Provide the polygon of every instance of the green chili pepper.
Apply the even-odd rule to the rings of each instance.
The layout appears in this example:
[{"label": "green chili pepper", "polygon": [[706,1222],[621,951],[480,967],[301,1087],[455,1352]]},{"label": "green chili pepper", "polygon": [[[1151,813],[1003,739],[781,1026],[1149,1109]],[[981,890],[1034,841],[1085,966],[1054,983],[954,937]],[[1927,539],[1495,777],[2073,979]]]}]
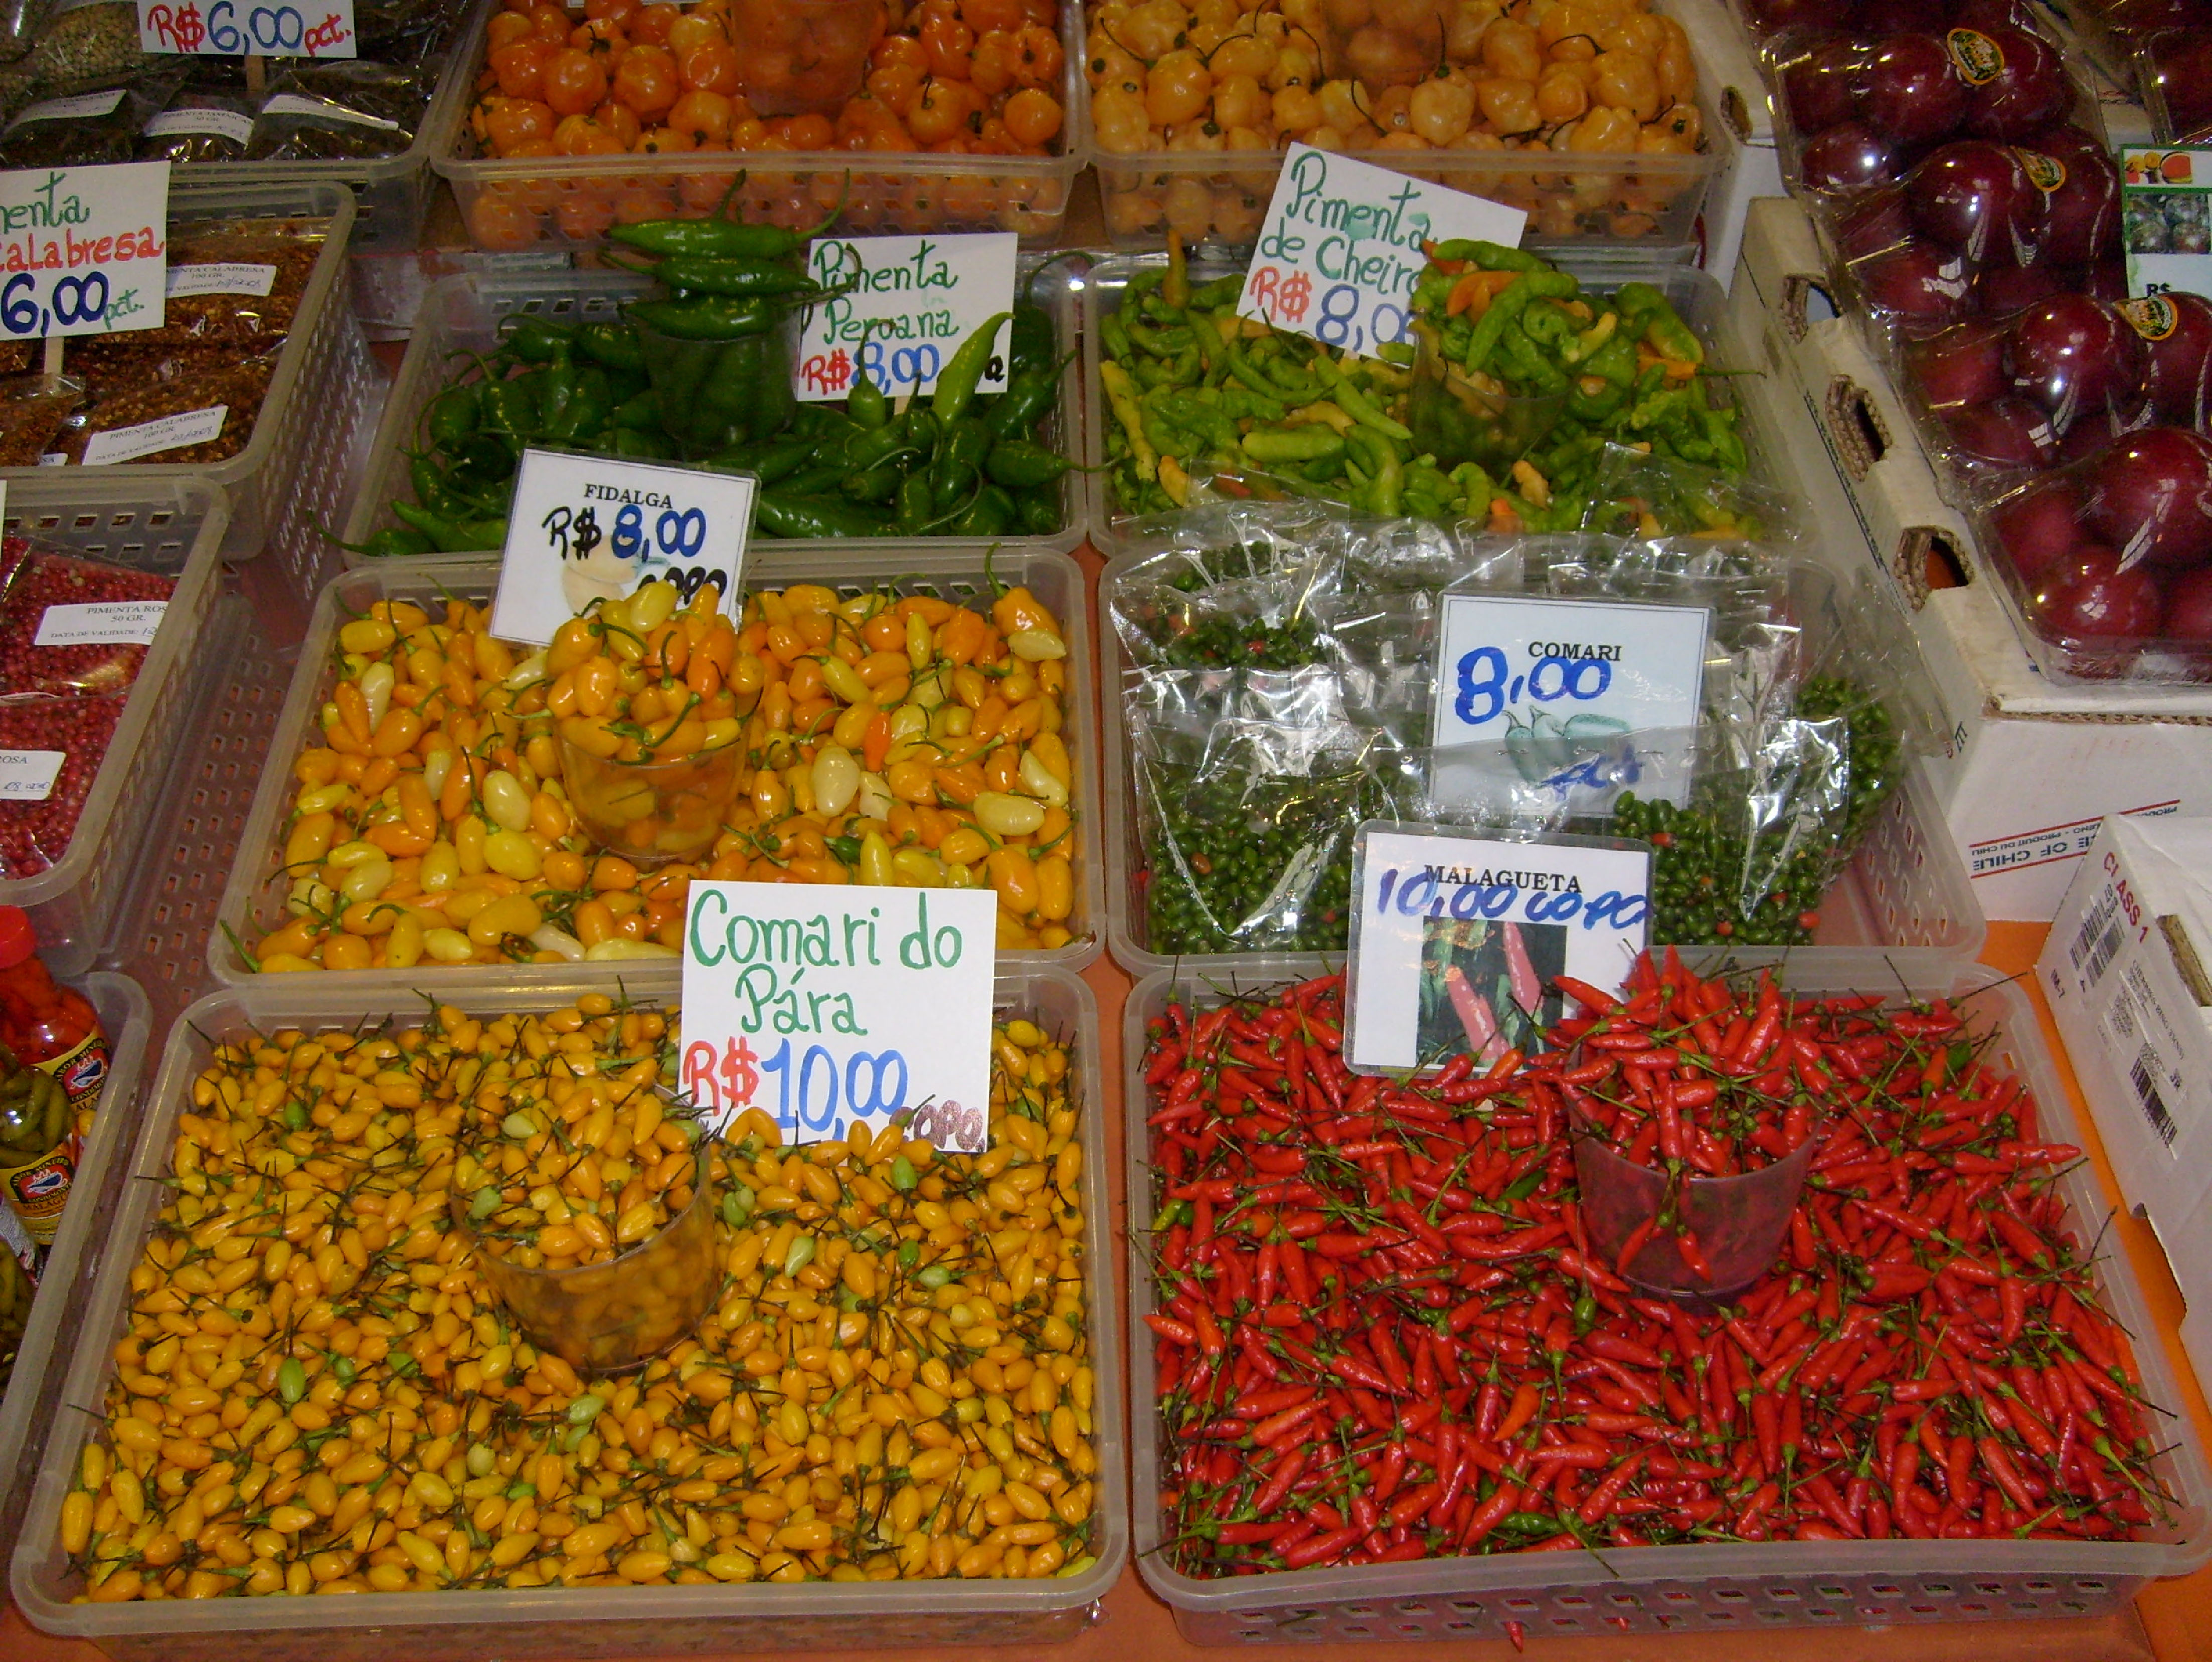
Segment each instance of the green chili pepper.
[{"label": "green chili pepper", "polygon": [[574,343],[574,330],[532,313],[513,316],[501,326],[501,349],[522,361],[539,365],[568,361]]},{"label": "green chili pepper", "polygon": [[978,470],[991,447],[991,435],[978,418],[963,416],[949,420],[931,460],[929,473],[933,496],[940,513],[954,500],[963,499],[971,493]]},{"label": "green chili pepper", "polygon": [[480,423],[484,431],[503,437],[517,452],[537,436],[539,422],[536,394],[538,384],[534,373],[485,385],[479,399]]},{"label": "green chili pepper", "polygon": [[505,543],[507,524],[505,519],[453,520],[412,503],[394,501],[391,506],[393,515],[428,538],[440,553],[466,553],[501,549]]},{"label": "green chili pepper", "polygon": [[1024,436],[1034,429],[1052,409],[1067,363],[1076,355],[1071,351],[1066,356],[1035,365],[1011,379],[1005,392],[998,397],[981,417],[994,437],[1003,439]]},{"label": "green chili pepper", "polygon": [[842,488],[847,497],[866,503],[884,503],[891,501],[906,475],[902,455],[895,455],[866,470],[848,471],[842,480]]},{"label": "green chili pepper", "polygon": [[1378,518],[1396,519],[1401,514],[1404,472],[1397,451],[1386,436],[1376,431],[1356,427],[1344,437],[1347,449],[1370,476],[1363,500],[1353,505]]},{"label": "green chili pepper", "polygon": [[574,343],[582,353],[606,368],[642,373],[646,367],[642,346],[635,330],[624,325],[610,322],[594,322],[576,329]]},{"label": "green chili pepper", "polygon": [[1291,428],[1258,428],[1243,436],[1240,447],[1253,461],[1263,464],[1333,461],[1345,454],[1346,441],[1327,423],[1314,422]]},{"label": "green chili pepper", "polygon": [[856,367],[853,384],[846,401],[847,411],[855,424],[865,430],[879,431],[885,428],[890,418],[890,402],[882,387],[870,379]]},{"label": "green chili pepper", "polygon": [[428,405],[425,419],[425,433],[433,444],[442,446],[457,445],[476,432],[479,419],[483,385],[477,382],[466,382],[447,388]]},{"label": "green chili pepper", "polygon": [[1357,422],[1395,440],[1407,441],[1413,438],[1411,429],[1382,412],[1352,381],[1343,370],[1324,354],[1315,360],[1315,367],[1329,386],[1331,396],[1339,407]]},{"label": "green chili pepper", "polygon": [[940,422],[948,423],[963,414],[974,397],[978,382],[992,356],[1000,329],[1012,320],[1012,312],[994,314],[963,341],[939,372],[931,406]]},{"label": "green chili pepper", "polygon": [[595,365],[586,365],[580,368],[556,370],[548,383],[541,409],[542,436],[555,444],[569,445],[606,422],[613,412],[605,372]]},{"label": "green chili pepper", "polygon": [[1125,362],[1133,355],[1134,347],[1129,337],[1127,328],[1117,313],[1107,313],[1099,318],[1098,331],[1107,360],[1119,363]]},{"label": "green chili pepper", "polygon": [[768,332],[781,323],[788,308],[769,298],[703,297],[683,300],[635,300],[628,305],[627,315],[634,321],[660,334],[686,341],[727,341]]},{"label": "green chili pepper", "polygon": [[986,484],[977,492],[974,501],[952,520],[950,530],[957,537],[994,537],[1006,535],[1016,523],[1017,513],[1012,498],[997,485]]},{"label": "green chili pepper", "polygon": [[892,527],[882,515],[845,501],[821,497],[786,495],[763,490],[756,498],[756,518],[760,526],[774,537],[790,538],[843,538],[883,537],[890,533]]},{"label": "green chili pepper", "polygon": [[1482,240],[1451,239],[1435,246],[1432,257],[1437,260],[1467,262],[1484,270],[1507,270],[1525,273],[1547,273],[1553,270],[1536,254]]},{"label": "green chili pepper", "polygon": [[993,446],[986,460],[985,470],[995,483],[1017,490],[1048,484],[1060,478],[1073,465],[1068,458],[1040,445],[1023,440],[1005,440]]},{"label": "green chili pepper", "polygon": [[1021,529],[1024,534],[1035,536],[1050,535],[1061,530],[1064,518],[1059,491],[1054,487],[1043,486],[1015,492],[1015,500]]},{"label": "green chili pepper", "polygon": [[658,256],[723,259],[776,259],[796,253],[834,225],[843,209],[843,200],[817,225],[805,231],[720,219],[651,221],[613,227],[606,233],[610,240]]},{"label": "green chili pepper", "polygon": [[628,458],[658,460],[676,459],[676,454],[672,447],[660,433],[617,428],[611,429],[603,446],[616,455]]},{"label": "green chili pepper", "polygon": [[1024,301],[1017,303],[1013,312],[1010,336],[1008,371],[1010,380],[1053,362],[1056,350],[1055,333],[1049,313],[1038,306]]},{"label": "green chili pepper", "polygon": [[917,535],[932,517],[934,506],[927,475],[922,471],[908,475],[901,482],[896,494],[896,513],[897,528],[901,534],[910,537]]},{"label": "green chili pepper", "polygon": [[654,276],[672,289],[689,293],[730,296],[770,296],[806,294],[811,299],[823,293],[811,278],[784,264],[761,258],[673,255],[664,258],[653,268]]}]

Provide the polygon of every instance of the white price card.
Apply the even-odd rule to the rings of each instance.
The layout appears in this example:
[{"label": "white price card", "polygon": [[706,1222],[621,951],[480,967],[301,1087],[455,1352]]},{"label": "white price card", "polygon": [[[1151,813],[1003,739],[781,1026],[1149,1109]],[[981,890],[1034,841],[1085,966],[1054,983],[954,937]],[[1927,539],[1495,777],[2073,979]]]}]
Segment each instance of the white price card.
[{"label": "white price card", "polygon": [[[1576,786],[1592,748],[1629,735],[1664,730],[1684,734],[1698,726],[1711,613],[1705,608],[1628,602],[1449,593],[1443,599],[1433,721],[1437,752],[1431,793],[1440,805],[1464,808],[1494,803],[1526,787]],[[1687,789],[1686,767],[1640,787],[1680,805]]]},{"label": "white price card", "polygon": [[[2153,297],[2173,290],[2212,297],[2212,149],[2127,149],[2121,152],[2121,230],[2128,293],[2134,297]],[[2163,314],[2154,308],[2130,308],[2131,320],[2151,340],[2163,338],[2160,326],[2170,332],[2173,325],[2170,308]]]},{"label": "white price card", "polygon": [[775,1121],[790,1143],[842,1139],[855,1122],[877,1131],[901,1114],[909,1134],[943,1149],[979,1154],[988,1147],[989,1071],[995,963],[996,899],[989,891],[861,886],[840,888],[694,880],[690,889],[684,952],[680,1084],[712,1128],[720,1131],[745,1109],[757,1107]]},{"label": "white price card", "polygon": [[1644,844],[1570,836],[1521,840],[1427,826],[1371,822],[1360,828],[1354,848],[1345,1058],[1352,1071],[1371,1073],[1437,1066],[1464,1053],[1483,1071],[1511,1049],[1534,1053],[1547,1031],[1568,1012],[1555,980],[1564,974],[1609,992],[1620,986],[1646,941],[1651,870],[1651,850]]},{"label": "white price card", "polygon": [[0,172],[0,337],[19,339],[59,336],[84,336],[159,327],[165,320],[168,161],[40,168]]},{"label": "white price card", "polygon": [[64,751],[44,749],[0,749],[0,801],[43,801],[48,799],[67,756]]},{"label": "white price card", "polygon": [[491,631],[503,640],[547,645],[561,625],[593,601],[623,597],[648,580],[674,582],[687,604],[706,584],[720,589],[726,611],[737,615],[738,580],[754,510],[757,482],[750,476],[677,468],[587,455],[526,449],[518,470]]},{"label": "white price card", "polygon": [[1525,212],[1301,143],[1291,145],[1249,267],[1238,312],[1311,337],[1331,348],[1373,357],[1377,347],[1408,338],[1412,292],[1426,263],[1423,242],[1466,237],[1516,246],[1526,226]]},{"label": "white price card", "polygon": [[203,8],[197,0],[137,0],[140,50],[149,53],[233,57],[269,55],[327,59],[357,57],[354,0],[220,0]]},{"label": "white price card", "polygon": [[[840,400],[849,394],[857,373],[894,397],[931,392],[953,353],[984,323],[1013,307],[1018,239],[1012,233],[819,239],[810,246],[806,272],[817,283],[849,291],[811,309],[802,331],[796,370],[797,395],[803,401]],[[1010,325],[1002,324],[976,389],[986,393],[1006,388]]]}]

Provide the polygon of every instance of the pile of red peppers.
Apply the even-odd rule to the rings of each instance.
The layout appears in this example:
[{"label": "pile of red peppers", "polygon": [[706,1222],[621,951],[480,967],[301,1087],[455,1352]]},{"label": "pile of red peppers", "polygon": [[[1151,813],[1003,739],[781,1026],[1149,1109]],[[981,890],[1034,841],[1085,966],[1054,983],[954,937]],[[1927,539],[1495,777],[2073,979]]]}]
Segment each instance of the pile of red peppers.
[{"label": "pile of red peppers", "polygon": [[[2055,1186],[2080,1150],[2038,1140],[2035,1105],[1948,1002],[1894,1009],[1870,998],[1791,999],[1764,978],[1699,980],[1669,955],[1640,959],[1620,998],[1563,982],[1582,1009],[1534,1058],[1510,1051],[1483,1072],[1465,1055],[1418,1080],[1353,1076],[1343,1063],[1340,975],[1201,1009],[1176,1004],[1152,1025],[1145,1076],[1153,1196],[1152,1314],[1165,1556],[1184,1574],[1209,1577],[1471,1554],[1796,1538],[2124,1538],[2167,1517],[2172,1502],[2153,1466],[2160,1442],[2127,1337],[2098,1305],[2091,1262]],[[1780,1259],[1754,1286],[1717,1307],[1644,1296],[1592,1254],[1579,1216],[1568,1118],[1622,1122],[1641,1103],[1651,1164],[1742,1169],[1816,1134],[1822,1138]],[[1704,1148],[1655,1104],[1689,1085]]]}]

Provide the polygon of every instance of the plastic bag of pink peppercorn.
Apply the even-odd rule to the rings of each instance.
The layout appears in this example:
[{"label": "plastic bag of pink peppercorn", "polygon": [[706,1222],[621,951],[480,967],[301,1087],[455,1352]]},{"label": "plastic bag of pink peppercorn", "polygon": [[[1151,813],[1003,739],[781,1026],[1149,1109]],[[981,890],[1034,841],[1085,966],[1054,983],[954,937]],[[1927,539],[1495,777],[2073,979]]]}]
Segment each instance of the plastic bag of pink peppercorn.
[{"label": "plastic bag of pink peppercorn", "polygon": [[127,695],[0,702],[0,875],[12,879],[34,876],[57,864],[66,852],[89,793],[127,703]]},{"label": "plastic bag of pink peppercorn", "polygon": [[34,545],[12,536],[0,548],[0,701],[125,692],[132,685],[175,584],[173,578]]}]

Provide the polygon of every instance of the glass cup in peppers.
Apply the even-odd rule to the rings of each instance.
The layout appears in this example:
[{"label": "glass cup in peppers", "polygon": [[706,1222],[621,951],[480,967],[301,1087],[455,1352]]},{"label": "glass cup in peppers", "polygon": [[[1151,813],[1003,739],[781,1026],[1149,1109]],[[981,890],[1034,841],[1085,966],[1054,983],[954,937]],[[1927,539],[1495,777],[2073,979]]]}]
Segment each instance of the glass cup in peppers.
[{"label": "glass cup in peppers", "polygon": [[714,844],[738,785],[743,755],[736,697],[726,683],[738,640],[732,622],[719,610],[720,591],[708,585],[682,610],[675,585],[657,579],[627,597],[596,602],[558,631],[547,655],[547,669],[556,676],[546,704],[557,719],[563,774],[574,810],[584,828],[604,846],[635,861],[662,862],[699,853]]},{"label": "glass cup in peppers", "polygon": [[[1810,1075],[1801,1065],[1784,1001],[1771,976],[1761,976],[1755,991],[1740,991],[1718,980],[1698,985],[1695,1010],[1674,1010],[1655,1023],[1630,1021],[1614,998],[1577,982],[1560,982],[1586,1013],[1553,1036],[1580,1034],[1576,1061],[1563,1076],[1585,1221],[1594,1248],[1620,1277],[1651,1290],[1681,1295],[1722,1296],[1751,1284],[1770,1267],[1784,1240],[1816,1149],[1832,1079]],[[1682,985],[1679,960],[1668,950],[1668,980]]]}]

